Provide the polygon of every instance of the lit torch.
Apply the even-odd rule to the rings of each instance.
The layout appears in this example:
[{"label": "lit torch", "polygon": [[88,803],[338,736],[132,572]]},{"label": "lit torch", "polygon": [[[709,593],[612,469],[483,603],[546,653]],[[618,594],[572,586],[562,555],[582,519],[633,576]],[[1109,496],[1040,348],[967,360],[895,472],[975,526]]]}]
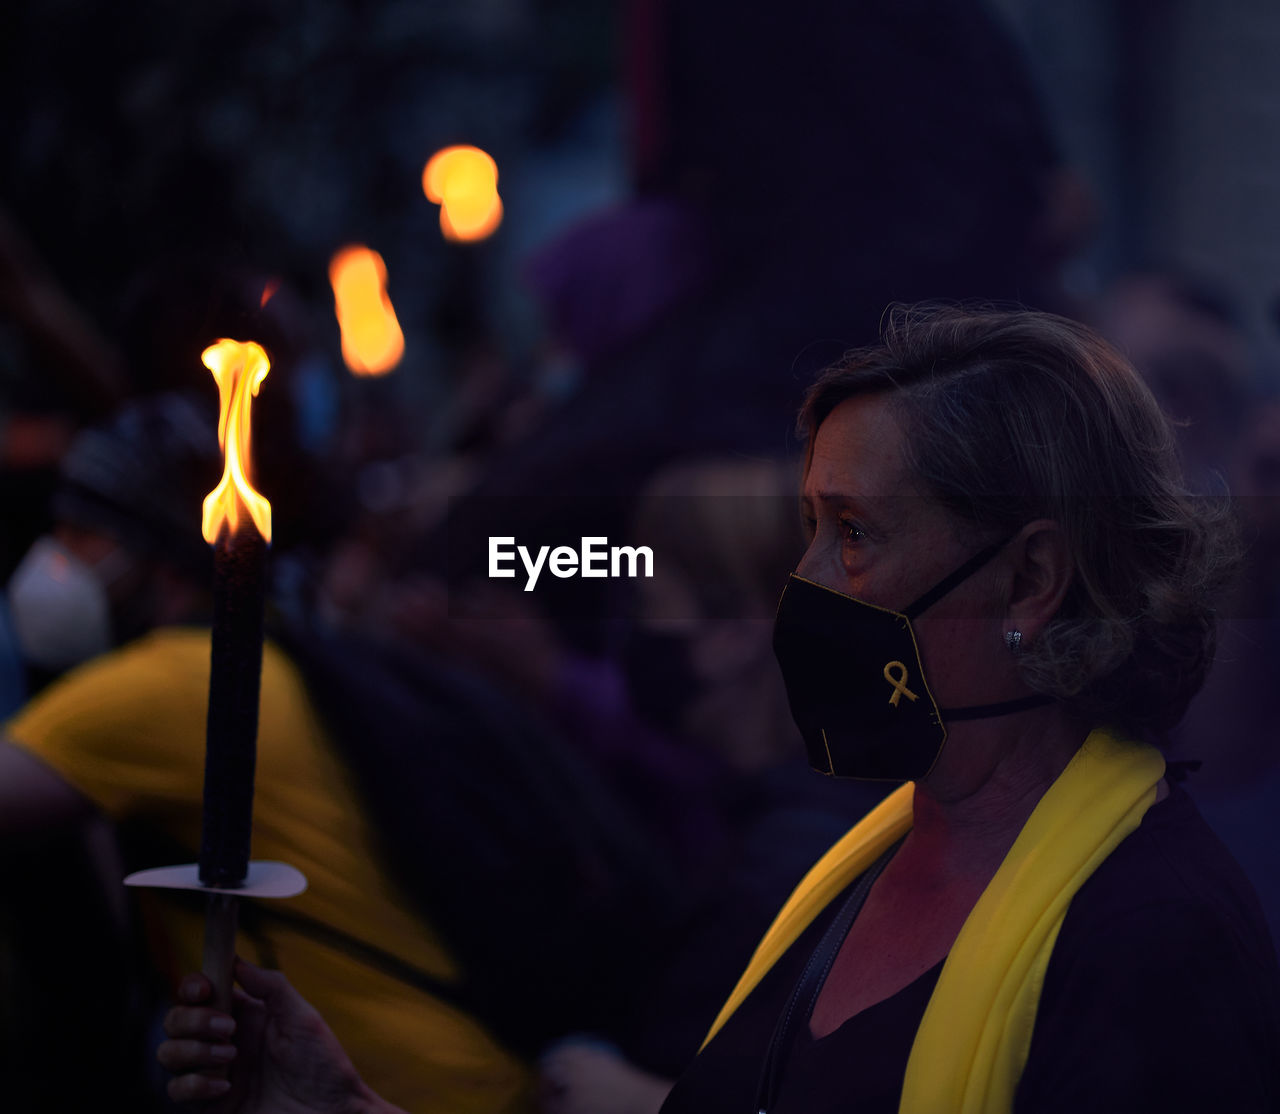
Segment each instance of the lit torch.
[{"label": "lit torch", "polygon": [[207,729],[200,881],[209,886],[237,887],[244,882],[248,869],[262,651],[266,556],[271,537],[271,504],[250,484],[250,408],[271,365],[259,344],[222,339],[202,352],[202,360],[214,377],[220,393],[219,441],[224,453],[224,472],[219,484],[204,500],[202,530],[205,540],[215,546],[214,613]]},{"label": "lit torch", "polygon": [[[203,886],[236,889],[244,885],[248,871],[252,824],[252,805],[264,629],[266,558],[271,538],[271,507],[250,483],[250,406],[271,366],[264,350],[256,343],[222,339],[202,352],[202,360],[217,382],[220,401],[218,436],[224,455],[224,472],[218,485],[204,500],[202,530],[205,540],[215,547],[214,613],[213,617],[199,880]],[[238,913],[236,896],[211,892],[206,919],[204,971],[214,983],[217,998],[229,1007]]]},{"label": "lit torch", "polygon": [[229,1012],[239,896],[259,898],[295,896],[307,888],[305,877],[288,863],[249,861],[261,667],[263,654],[266,557],[271,538],[271,505],[250,483],[250,406],[270,368],[266,354],[259,344],[222,339],[202,352],[202,360],[215,377],[220,395],[219,440],[224,453],[224,476],[203,504],[203,537],[215,547],[214,615],[207,722],[202,839],[198,863],[140,871],[125,879],[127,886],[204,891],[208,894],[203,969],[215,987],[215,1005]]}]

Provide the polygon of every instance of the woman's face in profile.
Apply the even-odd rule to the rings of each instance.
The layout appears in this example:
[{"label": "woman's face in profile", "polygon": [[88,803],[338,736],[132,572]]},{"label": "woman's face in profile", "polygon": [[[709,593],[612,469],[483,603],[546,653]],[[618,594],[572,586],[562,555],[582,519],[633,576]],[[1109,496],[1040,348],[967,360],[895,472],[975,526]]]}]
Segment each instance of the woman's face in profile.
[{"label": "woman's face in profile", "polygon": [[[951,513],[917,487],[907,464],[905,434],[885,395],[852,397],[835,408],[817,430],[802,492],[802,508],[811,540],[796,573],[824,586],[890,610],[901,611],[971,557],[981,546],[963,535]],[[933,692],[942,706],[964,706],[989,690],[989,676],[1003,650],[1002,592],[998,565],[992,564],[960,584],[913,622]]]}]

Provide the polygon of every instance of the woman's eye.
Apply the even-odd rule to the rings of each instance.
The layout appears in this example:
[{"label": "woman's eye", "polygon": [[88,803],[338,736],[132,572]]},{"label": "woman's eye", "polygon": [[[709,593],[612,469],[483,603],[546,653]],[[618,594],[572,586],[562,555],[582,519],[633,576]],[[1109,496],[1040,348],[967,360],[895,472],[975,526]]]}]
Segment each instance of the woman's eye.
[{"label": "woman's eye", "polygon": [[839,521],[841,529],[841,534],[845,541],[852,542],[859,542],[865,540],[866,535],[862,528],[855,521],[841,518]]},{"label": "woman's eye", "polygon": [[817,532],[817,518],[809,515],[802,515],[802,524],[804,536],[807,541],[812,542]]}]

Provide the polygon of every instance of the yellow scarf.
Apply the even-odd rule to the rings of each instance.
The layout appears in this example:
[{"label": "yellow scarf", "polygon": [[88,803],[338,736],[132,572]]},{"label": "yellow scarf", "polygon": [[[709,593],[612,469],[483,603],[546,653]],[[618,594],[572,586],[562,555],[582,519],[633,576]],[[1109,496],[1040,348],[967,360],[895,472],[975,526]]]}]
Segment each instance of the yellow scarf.
[{"label": "yellow scarf", "polygon": [[[1068,906],[1076,891],[1118,844],[1138,826],[1154,798],[1166,764],[1157,750],[1095,729],[1043,797],[967,919],[946,960],[912,1046],[899,1108],[901,1114],[990,1114],[1009,1111],[1028,1051],[1045,970]],[[803,879],[770,927],[703,1044],[708,1043],[766,973],[824,908],[911,827],[914,785],[908,782],[889,796],[834,845]]]}]

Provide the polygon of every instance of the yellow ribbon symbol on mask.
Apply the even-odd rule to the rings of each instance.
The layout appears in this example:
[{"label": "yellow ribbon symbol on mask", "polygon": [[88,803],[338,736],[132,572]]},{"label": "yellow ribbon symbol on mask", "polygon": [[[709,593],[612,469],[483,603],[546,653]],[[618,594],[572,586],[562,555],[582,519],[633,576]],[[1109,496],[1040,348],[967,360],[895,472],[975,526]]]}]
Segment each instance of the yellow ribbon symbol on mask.
[{"label": "yellow ribbon symbol on mask", "polygon": [[895,707],[899,704],[900,697],[904,695],[911,701],[917,701],[917,695],[906,687],[908,672],[906,667],[901,661],[891,661],[884,666],[883,676],[895,688],[888,701]]}]

